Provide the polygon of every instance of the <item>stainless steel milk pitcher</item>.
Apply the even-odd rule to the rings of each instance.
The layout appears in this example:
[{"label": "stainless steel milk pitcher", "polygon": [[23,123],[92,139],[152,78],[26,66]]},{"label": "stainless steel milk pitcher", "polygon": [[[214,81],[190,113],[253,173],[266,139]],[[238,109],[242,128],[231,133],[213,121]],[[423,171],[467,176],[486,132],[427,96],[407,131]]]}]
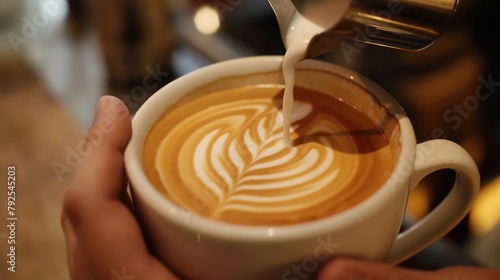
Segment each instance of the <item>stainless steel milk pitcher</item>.
[{"label": "stainless steel milk pitcher", "polygon": [[347,1],[348,8],[344,11],[340,21],[314,37],[310,42],[307,57],[311,57],[337,49],[343,43],[359,42],[392,48],[415,51],[423,49],[431,45],[439,36],[456,10],[459,0],[268,0],[276,15],[284,43],[287,30],[294,15],[301,12],[302,6],[309,1]]}]

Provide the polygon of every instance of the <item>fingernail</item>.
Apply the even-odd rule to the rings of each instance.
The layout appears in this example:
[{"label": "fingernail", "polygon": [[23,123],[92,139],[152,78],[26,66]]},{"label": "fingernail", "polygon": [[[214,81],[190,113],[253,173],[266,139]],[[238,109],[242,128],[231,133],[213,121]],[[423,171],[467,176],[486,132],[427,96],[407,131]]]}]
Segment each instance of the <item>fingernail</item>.
[{"label": "fingernail", "polygon": [[108,96],[102,96],[99,100],[97,106],[95,116],[99,115],[107,106],[108,105],[111,98]]},{"label": "fingernail", "polygon": [[123,119],[130,116],[129,112],[127,107],[123,101],[117,98],[111,98],[113,99],[108,106],[109,107],[109,111],[117,116],[119,117],[117,118]]}]

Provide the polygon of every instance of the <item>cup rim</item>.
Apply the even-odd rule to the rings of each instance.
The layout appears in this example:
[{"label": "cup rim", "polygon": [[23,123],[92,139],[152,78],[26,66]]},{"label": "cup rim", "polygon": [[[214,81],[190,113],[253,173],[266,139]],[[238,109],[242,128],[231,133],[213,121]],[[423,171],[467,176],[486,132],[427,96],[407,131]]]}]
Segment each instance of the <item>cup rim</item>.
[{"label": "cup rim", "polygon": [[[395,188],[408,188],[409,181],[413,171],[416,141],[413,129],[408,117],[397,101],[386,91],[375,83],[362,75],[349,69],[333,64],[317,60],[304,60],[297,65],[297,69],[306,69],[327,71],[348,79],[363,87],[375,97],[397,119],[401,133],[399,142],[403,144],[393,172],[384,185],[367,199],[359,204],[343,212],[314,221],[289,225],[269,226],[238,225],[217,221],[190,213],[166,198],[151,184],[142,167],[142,149],[145,138],[150,128],[168,105],[164,100],[174,98],[176,94],[180,96],[210,82],[225,77],[281,70],[282,56],[255,56],[229,60],[206,66],[185,75],[164,86],[149,98],[137,112],[132,121],[132,129],[133,133],[124,154],[125,166],[133,196],[138,198],[147,204],[140,207],[147,207],[163,218],[181,227],[189,228],[193,232],[221,239],[231,239],[239,241],[271,242],[278,237],[282,240],[287,240],[320,235],[356,222],[363,218],[363,213],[369,212],[390,203]],[[157,114],[156,118],[152,118],[153,113]],[[408,163],[412,169],[408,172]]]}]

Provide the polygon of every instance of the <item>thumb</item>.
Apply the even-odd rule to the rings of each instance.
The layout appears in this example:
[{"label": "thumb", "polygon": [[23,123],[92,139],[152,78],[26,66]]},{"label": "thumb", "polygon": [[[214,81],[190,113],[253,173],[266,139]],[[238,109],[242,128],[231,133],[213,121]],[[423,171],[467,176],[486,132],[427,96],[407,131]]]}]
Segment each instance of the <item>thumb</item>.
[{"label": "thumb", "polygon": [[389,264],[371,262],[348,259],[334,259],[325,265],[318,275],[318,280],[397,280],[401,279],[410,280],[434,280],[449,279],[472,280],[480,279],[483,280],[496,280],[500,279],[500,271],[476,267],[448,267],[434,271],[423,271],[407,269],[393,266]]},{"label": "thumb", "polygon": [[430,272],[398,268],[389,264],[379,263],[349,259],[333,259],[325,265],[319,273],[317,279],[322,280],[397,280],[401,279],[410,280],[432,279]]},{"label": "thumb", "polygon": [[81,179],[85,178],[85,186],[82,187],[87,191],[99,197],[115,199],[121,195],[123,187],[124,170],[123,155],[124,150],[131,136],[131,123],[128,110],[125,105],[120,99],[110,96],[104,96],[100,100],[97,106],[95,120],[87,134],[84,145],[84,149],[88,155],[84,159],[75,177]]},{"label": "thumb", "polygon": [[78,249],[84,266],[95,279],[108,279],[121,271],[123,279],[132,279],[140,276],[144,279],[174,279],[174,275],[150,254],[144,241],[140,227],[131,210],[124,205],[120,199],[122,193],[125,189],[126,184],[123,157],[123,152],[131,136],[131,124],[129,114],[125,104],[115,97],[102,97],[98,105],[95,120],[87,136],[85,147],[87,155],[75,174],[72,184],[66,192],[63,213],[69,222],[64,223],[69,230],[74,232],[72,245]]}]

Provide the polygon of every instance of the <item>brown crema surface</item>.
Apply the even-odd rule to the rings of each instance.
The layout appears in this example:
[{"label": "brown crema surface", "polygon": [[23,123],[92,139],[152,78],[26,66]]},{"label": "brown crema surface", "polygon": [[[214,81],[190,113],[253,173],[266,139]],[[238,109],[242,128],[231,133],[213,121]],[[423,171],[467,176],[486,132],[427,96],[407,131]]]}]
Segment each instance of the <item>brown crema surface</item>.
[{"label": "brown crema surface", "polygon": [[[283,87],[279,85],[255,85],[223,90],[191,99],[167,110],[152,129],[145,142],[143,160],[145,170],[153,185],[166,197],[190,212],[213,219],[238,224],[276,226],[307,222],[336,214],[352,207],[367,199],[386,182],[393,170],[399,152],[397,143],[389,144],[388,138],[395,139],[393,131],[385,131],[364,113],[334,97],[315,91],[299,87],[295,88],[295,93],[292,140],[295,147],[287,148],[282,139],[281,110]],[[393,124],[387,126],[392,130],[397,126]],[[367,94],[360,86],[357,91]],[[397,122],[392,118],[388,122]]]}]

